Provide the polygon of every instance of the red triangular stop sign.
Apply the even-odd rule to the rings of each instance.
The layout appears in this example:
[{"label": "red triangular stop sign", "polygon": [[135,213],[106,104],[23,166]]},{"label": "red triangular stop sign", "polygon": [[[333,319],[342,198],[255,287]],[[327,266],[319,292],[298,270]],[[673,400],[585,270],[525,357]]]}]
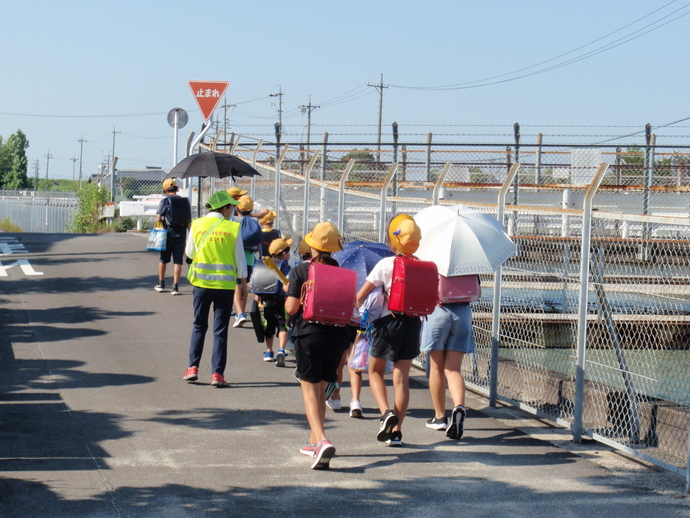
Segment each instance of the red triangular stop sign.
[{"label": "red triangular stop sign", "polygon": [[217,81],[188,81],[189,85],[205,120],[209,119],[229,85],[229,82]]}]

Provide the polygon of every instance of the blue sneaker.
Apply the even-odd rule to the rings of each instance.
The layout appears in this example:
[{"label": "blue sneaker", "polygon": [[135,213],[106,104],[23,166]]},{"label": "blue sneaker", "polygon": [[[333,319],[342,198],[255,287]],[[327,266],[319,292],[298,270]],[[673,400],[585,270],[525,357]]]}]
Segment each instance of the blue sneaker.
[{"label": "blue sneaker", "polygon": [[279,367],[284,367],[285,365],[285,361],[286,353],[284,348],[280,348],[276,354],[276,366]]},{"label": "blue sneaker", "polygon": [[263,360],[266,362],[270,362],[274,361],[274,353],[271,351],[265,351],[264,353]]},{"label": "blue sneaker", "polygon": [[234,328],[241,327],[243,326],[241,325],[248,321],[246,314],[247,313],[240,313],[240,314],[236,316],[236,319],[234,324],[233,325]]}]

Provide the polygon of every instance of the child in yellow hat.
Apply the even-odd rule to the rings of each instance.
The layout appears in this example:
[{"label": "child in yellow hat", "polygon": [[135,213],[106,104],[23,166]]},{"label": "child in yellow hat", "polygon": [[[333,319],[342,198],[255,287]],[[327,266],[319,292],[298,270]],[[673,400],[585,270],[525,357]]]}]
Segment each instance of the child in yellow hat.
[{"label": "child in yellow hat", "polygon": [[[420,318],[401,314],[393,314],[385,307],[381,317],[374,322],[372,327],[369,372],[370,387],[381,412],[379,431],[376,439],[388,446],[402,446],[401,426],[409,404],[409,374],[413,359],[419,355],[421,322]],[[421,231],[412,217],[404,213],[393,218],[388,229],[388,244],[396,255],[381,259],[368,275],[364,284],[357,294],[357,307],[361,306],[369,293],[379,286],[383,286],[384,291],[388,296],[390,292],[394,263],[396,256],[411,255],[417,251],[421,237]],[[394,410],[389,406],[387,389],[384,378],[387,361],[394,361]]]}]

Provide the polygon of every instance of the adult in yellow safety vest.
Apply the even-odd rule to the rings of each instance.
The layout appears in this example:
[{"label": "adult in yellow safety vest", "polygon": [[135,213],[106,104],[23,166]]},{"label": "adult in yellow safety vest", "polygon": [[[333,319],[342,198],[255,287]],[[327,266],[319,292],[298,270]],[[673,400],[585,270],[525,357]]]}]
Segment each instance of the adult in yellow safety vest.
[{"label": "adult in yellow safety vest", "polygon": [[190,382],[197,381],[211,305],[214,309],[213,331],[214,337],[212,356],[212,376],[211,385],[215,387],[228,387],[224,374],[227,358],[227,339],[235,289],[239,286],[246,291],[247,268],[239,223],[229,221],[238,202],[225,191],[218,191],[211,196],[206,204],[209,214],[193,221],[185,250],[189,267],[188,278],[193,287],[194,319],[189,352],[189,366],[182,380]]}]

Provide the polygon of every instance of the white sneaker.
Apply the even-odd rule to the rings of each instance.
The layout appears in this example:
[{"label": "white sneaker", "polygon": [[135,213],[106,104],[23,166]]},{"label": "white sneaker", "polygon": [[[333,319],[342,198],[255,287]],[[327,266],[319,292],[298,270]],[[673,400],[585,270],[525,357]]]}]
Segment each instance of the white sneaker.
[{"label": "white sneaker", "polygon": [[350,403],[350,410],[349,417],[354,418],[362,418],[363,416],[362,410],[362,406],[359,400],[355,400]]},{"label": "white sneaker", "polygon": [[333,410],[335,411],[340,410],[341,410],[342,406],[341,399],[334,399],[330,396],[326,401],[327,406]]}]

